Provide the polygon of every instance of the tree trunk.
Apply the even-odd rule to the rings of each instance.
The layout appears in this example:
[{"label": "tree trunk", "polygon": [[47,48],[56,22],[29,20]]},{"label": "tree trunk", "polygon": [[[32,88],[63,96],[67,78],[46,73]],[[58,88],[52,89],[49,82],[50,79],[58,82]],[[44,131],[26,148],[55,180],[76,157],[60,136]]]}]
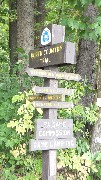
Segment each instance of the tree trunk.
[{"label": "tree trunk", "polygon": [[35,19],[34,34],[34,43],[35,47],[38,47],[40,39],[40,30],[44,24],[45,16],[46,15],[45,2],[47,0],[43,0],[39,1],[41,0],[36,0],[35,7]]},{"label": "tree trunk", "polygon": [[[95,123],[92,133],[91,147],[91,151],[94,153],[95,153],[101,150],[101,105],[99,108],[99,117],[97,122]],[[100,98],[101,98],[101,43],[100,45],[100,49],[99,64],[98,70],[97,85],[97,91],[98,89],[97,97]]]},{"label": "tree trunk", "polygon": [[[17,45],[17,22],[16,18],[12,19],[9,19],[9,42],[10,56],[10,71],[12,74],[13,66],[17,61],[16,49]],[[14,14],[15,13],[16,13],[17,4],[16,1],[10,1],[9,3],[9,7],[12,14],[12,10]]]},{"label": "tree trunk", "polygon": [[26,54],[30,53],[28,52],[34,48],[34,27],[33,29],[34,23],[34,1],[32,0],[17,0],[17,46],[18,48],[22,48],[25,52]]},{"label": "tree trunk", "polygon": [[[78,50],[77,66],[77,73],[81,75],[82,79],[85,79],[86,78],[89,84],[90,83],[91,85],[93,89],[95,84],[95,80],[94,76],[95,76],[94,68],[96,60],[96,54],[97,46],[96,42],[90,40],[86,40],[82,39],[79,42],[79,47],[78,45],[79,52]],[[95,16],[96,18],[97,12],[97,11],[94,5],[90,4],[89,5],[85,11],[84,14],[84,16],[89,18],[89,23],[93,23]],[[93,94],[91,94],[87,96],[82,99],[82,103],[85,107],[86,106],[90,105],[93,101]]]},{"label": "tree trunk", "polygon": [[[82,78],[82,80],[84,79],[88,81],[86,83],[90,84],[93,89],[94,89],[95,83],[95,70],[94,72],[95,67],[96,57],[97,43],[92,40],[93,41],[89,40],[82,39],[79,41],[78,48],[78,55],[76,69],[78,74],[80,74]],[[88,18],[89,18],[89,23],[93,23],[95,16],[96,18],[97,12],[95,5],[89,4],[87,8],[85,9],[84,16]],[[92,93],[90,93],[83,97],[82,98],[80,103],[85,107],[89,106],[90,104],[94,102],[94,94]],[[92,126],[88,123],[86,123],[84,131],[88,131],[91,135]],[[81,138],[81,134],[79,131],[77,134],[78,139],[80,136]]]}]

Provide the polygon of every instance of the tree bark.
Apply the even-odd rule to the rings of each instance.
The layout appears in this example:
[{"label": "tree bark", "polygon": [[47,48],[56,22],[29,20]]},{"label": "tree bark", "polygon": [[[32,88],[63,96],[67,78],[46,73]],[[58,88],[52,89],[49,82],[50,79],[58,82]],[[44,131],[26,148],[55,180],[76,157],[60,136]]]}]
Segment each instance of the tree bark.
[{"label": "tree bark", "polygon": [[[95,153],[101,150],[101,107],[99,107],[99,117],[97,121],[94,126],[92,133],[91,146],[91,150],[94,154]],[[98,70],[97,75],[98,73],[97,80],[97,97],[100,98],[101,98],[101,43],[100,46],[100,50],[99,63]]]},{"label": "tree bark", "polygon": [[[9,19],[9,43],[10,57],[10,71],[12,74],[14,64],[17,62],[17,56],[16,52],[17,42],[17,22],[16,18],[12,19]],[[9,7],[11,12],[11,14],[13,10],[14,12],[13,13],[16,13],[17,4],[16,0],[14,1],[10,1],[9,3]]]},{"label": "tree bark", "polygon": [[34,48],[34,27],[33,29],[34,23],[34,1],[32,0],[17,0],[17,46],[18,48],[22,48],[25,52],[26,54],[30,53],[28,52]]},{"label": "tree bark", "polygon": [[[77,73],[81,75],[82,79],[85,79],[86,78],[89,84],[90,83],[92,87],[93,88],[94,88],[95,82],[95,75],[94,68],[96,60],[96,53],[97,47],[97,43],[92,40],[93,41],[89,40],[86,40],[82,39],[79,41],[78,50],[77,67],[76,66],[77,72]],[[86,10],[85,8],[84,16],[89,18],[89,23],[93,23],[95,16],[96,18],[97,12],[96,7],[94,5],[90,4],[89,4],[87,8]],[[87,96],[82,99],[82,103],[85,107],[86,106],[90,105],[93,101],[93,94],[91,94]]]},{"label": "tree bark", "polygon": [[34,43],[35,47],[39,47],[38,46],[40,42],[39,43],[40,39],[40,30],[42,27],[43,25],[44,27],[44,22],[46,13],[45,4],[46,0],[43,0],[39,1],[41,0],[36,0],[35,7],[35,19],[34,34]]},{"label": "tree bark", "polygon": [[[78,46],[78,55],[76,69],[78,74],[80,74],[82,78],[82,81],[84,78],[87,82],[86,83],[90,84],[92,89],[94,89],[95,85],[95,69],[96,55],[97,47],[97,43],[92,40],[90,40],[80,39]],[[94,18],[95,18],[97,14],[97,10],[95,6],[93,4],[89,4],[87,8],[85,9],[84,13],[84,17],[89,18],[89,22],[90,24],[94,22]],[[80,103],[85,107],[86,107],[92,104],[94,101],[95,100],[94,93],[88,93],[90,94],[86,94],[86,96],[82,97],[81,101]],[[84,132],[88,130],[91,135],[92,131],[91,133],[93,127],[87,122],[85,126]],[[81,138],[81,134],[79,131],[77,134],[78,139],[80,136]]]}]

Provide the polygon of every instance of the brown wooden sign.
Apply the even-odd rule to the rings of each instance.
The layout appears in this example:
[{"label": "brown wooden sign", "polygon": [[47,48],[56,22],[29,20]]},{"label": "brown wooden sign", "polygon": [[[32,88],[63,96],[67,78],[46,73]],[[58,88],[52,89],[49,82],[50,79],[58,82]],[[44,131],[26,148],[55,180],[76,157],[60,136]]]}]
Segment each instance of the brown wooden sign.
[{"label": "brown wooden sign", "polygon": [[58,139],[54,140],[56,139],[52,140],[37,140],[31,139],[30,142],[29,150],[32,151],[40,150],[44,150],[59,149],[72,148],[76,148],[76,140],[77,139],[73,138],[68,139],[70,138],[66,139]]},{"label": "brown wooden sign", "polygon": [[31,50],[29,54],[29,67],[32,68],[39,68],[49,66],[56,65],[71,64],[75,64],[76,62],[76,55],[75,44],[70,42],[63,42],[65,43],[60,43],[52,45],[53,46],[48,46],[43,48],[39,48],[34,50]]},{"label": "brown wooden sign", "polygon": [[55,94],[53,95],[58,94],[69,95],[67,96],[73,95],[74,91],[74,89],[58,88],[51,87],[53,88],[49,87],[43,87],[35,86],[32,88],[33,92],[43,94]]},{"label": "brown wooden sign", "polygon": [[36,69],[30,68],[26,68],[26,74],[27,72],[29,76],[35,76],[48,78],[55,79],[71,80],[78,81],[82,78],[81,77],[79,74],[69,73],[62,72],[58,72],[47,70]]},{"label": "brown wooden sign", "polygon": [[33,101],[33,106],[37,108],[49,108],[54,109],[67,108],[73,108],[74,106],[72,102],[55,102],[41,101],[35,101],[34,103]]},{"label": "brown wooden sign", "polygon": [[71,137],[73,137],[73,130],[71,129],[52,129],[54,130],[50,129],[52,130],[48,129],[42,129],[37,131],[36,129],[35,135],[35,139],[39,140],[44,139],[44,140],[49,139],[54,139],[52,138],[59,139],[66,139],[67,137],[67,139]]},{"label": "brown wooden sign", "polygon": [[28,97],[28,100],[31,101],[39,101],[37,100],[42,101],[62,101],[62,95],[58,95],[56,94],[54,95],[33,95]]},{"label": "brown wooden sign", "polygon": [[37,119],[35,123],[36,128],[38,131],[44,129],[51,129],[49,130],[56,129],[73,129],[73,119]]}]

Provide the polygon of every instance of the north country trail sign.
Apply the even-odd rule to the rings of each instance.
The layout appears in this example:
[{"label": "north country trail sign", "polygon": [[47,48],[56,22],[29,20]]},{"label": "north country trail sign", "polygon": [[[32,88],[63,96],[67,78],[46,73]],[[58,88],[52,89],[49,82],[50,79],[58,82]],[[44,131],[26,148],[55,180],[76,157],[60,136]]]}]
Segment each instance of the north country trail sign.
[{"label": "north country trail sign", "polygon": [[45,48],[40,48],[33,50],[30,51],[29,56],[29,67],[32,68],[38,68],[48,66],[58,65],[59,67],[59,65],[68,64],[66,63],[70,64],[74,64],[76,63],[76,59],[75,44],[70,42],[66,42],[68,43],[61,43],[50,46],[44,47]]}]

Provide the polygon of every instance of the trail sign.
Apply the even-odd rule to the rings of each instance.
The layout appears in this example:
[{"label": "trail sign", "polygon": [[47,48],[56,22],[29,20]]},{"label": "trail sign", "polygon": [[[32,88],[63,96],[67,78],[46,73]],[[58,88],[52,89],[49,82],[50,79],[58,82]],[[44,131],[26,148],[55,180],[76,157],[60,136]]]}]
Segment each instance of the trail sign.
[{"label": "trail sign", "polygon": [[[75,44],[70,42],[64,42],[64,34],[65,30],[63,26],[57,25],[50,25],[43,28],[41,32],[41,38],[40,47],[36,49],[29,52],[29,68],[25,69],[29,76],[44,77],[44,87],[34,87],[32,89],[35,93],[39,93],[39,95],[34,95],[30,98],[34,107],[39,108],[43,108],[43,120],[37,120],[35,130],[36,139],[31,139],[29,147],[30,151],[42,150],[42,180],[56,180],[56,149],[72,148],[76,148],[76,140],[73,136],[73,120],[63,120],[57,119],[57,109],[64,108],[71,108],[74,106],[72,102],[60,102],[60,96],[62,96],[62,100],[66,101],[65,100],[65,95],[73,95],[74,89],[58,88],[58,79],[63,80],[68,80],[78,81],[81,79],[80,75],[72,73],[58,72],[58,66],[65,64],[76,64],[76,51]],[[38,67],[40,69],[34,69]],[[58,101],[59,98],[59,103]]]},{"label": "trail sign", "polygon": [[36,69],[30,68],[26,68],[26,74],[27,72],[29,76],[35,76],[48,78],[51,79],[49,78],[53,79],[70,80],[78,81],[82,78],[81,77],[79,74],[69,73],[62,72],[58,72],[47,70]]},{"label": "trail sign", "polygon": [[46,27],[42,32],[41,37],[41,45],[46,45],[50,43],[51,41],[51,34],[50,30]]},{"label": "trail sign", "polygon": [[55,102],[50,101],[52,102],[44,101],[33,101],[33,103],[32,103],[34,107],[39,108],[48,108],[55,109],[68,108],[73,108],[74,106],[72,102],[59,102],[53,101]]},{"label": "trail sign", "polygon": [[58,149],[73,148],[77,147],[76,146],[76,139],[75,138],[72,138],[68,139],[58,139],[54,140],[56,139],[52,140],[37,140],[31,139],[30,142],[29,150],[32,151],[41,150],[45,150]]},{"label": "trail sign", "polygon": [[46,129],[42,129],[37,131],[37,128],[35,134],[35,139],[39,140],[44,139],[44,140],[51,139],[67,139],[71,137],[72,139],[73,135],[73,129],[52,129],[54,130]]},{"label": "trail sign", "polygon": [[62,101],[62,95],[54,94],[56,95],[32,95],[28,97],[28,100],[31,101],[39,101],[37,100],[42,101]]},{"label": "trail sign", "polygon": [[42,28],[41,32],[40,33],[40,42],[39,47],[43,47],[47,45],[49,45],[47,46],[59,43],[64,42],[65,34],[65,26],[63,26],[55,24],[51,24],[47,26]]},{"label": "trail sign", "polygon": [[56,129],[73,129],[73,119],[41,119],[43,120],[37,119],[35,123],[35,126],[38,131],[44,129],[51,129],[49,130]]},{"label": "trail sign", "polygon": [[76,63],[76,59],[75,44],[70,42],[66,42],[68,43],[63,43],[55,44],[51,46],[49,46],[42,48],[38,48],[34,50],[31,50],[29,53],[29,67],[32,68],[38,68],[48,66],[57,65],[70,64],[74,64]]},{"label": "trail sign", "polygon": [[55,95],[59,94],[62,95],[60,94],[69,95],[67,96],[73,95],[74,91],[74,89],[58,88],[51,87],[53,88],[49,87],[43,87],[35,86],[32,88],[33,92],[43,94],[55,94],[53,95],[57,94]]}]

